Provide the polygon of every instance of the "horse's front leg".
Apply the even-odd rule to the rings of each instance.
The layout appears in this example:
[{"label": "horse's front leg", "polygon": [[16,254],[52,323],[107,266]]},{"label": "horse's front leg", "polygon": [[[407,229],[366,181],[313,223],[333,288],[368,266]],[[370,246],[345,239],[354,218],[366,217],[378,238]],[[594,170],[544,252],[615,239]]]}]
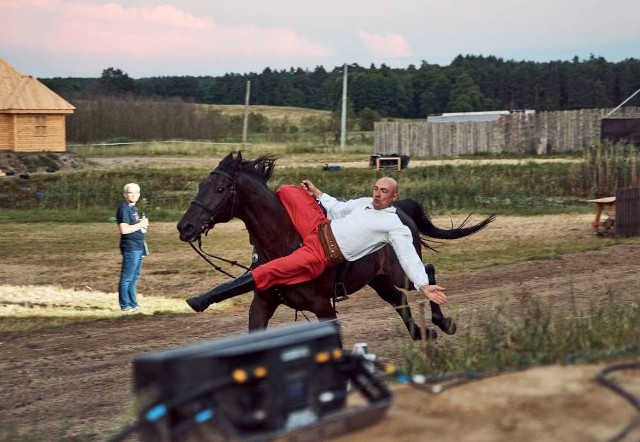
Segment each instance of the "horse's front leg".
[{"label": "horse's front leg", "polygon": [[[368,285],[374,289],[380,297],[393,306],[403,321],[413,340],[421,340],[422,336],[421,327],[416,324],[413,318],[405,293],[400,290],[393,284],[388,276],[380,274],[373,278]],[[437,332],[433,329],[427,327],[425,330],[427,339],[432,340],[437,338]]]},{"label": "horse's front leg", "polygon": [[[455,334],[457,330],[457,326],[454,320],[450,317],[445,317],[443,314],[439,305],[431,301],[430,302],[430,306],[432,314],[432,323],[440,328],[444,333],[451,335]],[[432,284],[436,284],[435,272],[435,268],[432,264],[428,264],[425,266],[425,270],[429,278],[429,282]]]},{"label": "horse's front leg", "polygon": [[321,298],[316,301],[313,306],[311,311],[312,311],[320,321],[335,320],[337,319],[336,311],[333,306],[329,298]]},{"label": "horse's front leg", "polygon": [[275,301],[273,296],[267,292],[262,292],[254,291],[254,295],[249,310],[249,332],[266,329],[269,321],[272,317],[279,305],[279,301]]}]

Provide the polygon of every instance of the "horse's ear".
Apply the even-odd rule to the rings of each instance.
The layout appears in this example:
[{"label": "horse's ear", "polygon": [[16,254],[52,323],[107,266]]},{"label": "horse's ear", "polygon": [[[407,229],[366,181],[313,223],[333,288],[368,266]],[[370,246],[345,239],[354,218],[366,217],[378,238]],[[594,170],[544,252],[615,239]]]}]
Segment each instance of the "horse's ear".
[{"label": "horse's ear", "polygon": [[238,151],[237,160],[238,162],[242,162],[242,151]]}]

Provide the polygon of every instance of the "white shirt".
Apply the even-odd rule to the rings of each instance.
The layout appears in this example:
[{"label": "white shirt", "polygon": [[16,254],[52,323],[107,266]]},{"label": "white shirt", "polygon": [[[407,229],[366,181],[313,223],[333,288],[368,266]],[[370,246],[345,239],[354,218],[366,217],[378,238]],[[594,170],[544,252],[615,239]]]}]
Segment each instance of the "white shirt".
[{"label": "white shirt", "polygon": [[346,260],[353,261],[378,250],[386,245],[391,244],[406,275],[417,289],[430,283],[421,258],[416,252],[413,243],[413,239],[410,229],[404,225],[398,216],[394,207],[378,210],[374,209],[372,203],[373,197],[366,197],[343,202],[323,192],[319,200],[327,211],[327,216],[331,221],[331,229],[335,237],[337,244]]}]

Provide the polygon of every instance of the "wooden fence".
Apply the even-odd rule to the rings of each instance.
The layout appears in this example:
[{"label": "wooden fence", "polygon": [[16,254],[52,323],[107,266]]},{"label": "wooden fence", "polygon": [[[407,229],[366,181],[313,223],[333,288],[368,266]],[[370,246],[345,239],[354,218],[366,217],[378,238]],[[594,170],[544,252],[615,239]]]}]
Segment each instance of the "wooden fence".
[{"label": "wooden fence", "polygon": [[616,193],[616,214],[615,227],[616,235],[627,237],[640,235],[640,187],[628,187],[626,188],[619,188]]},{"label": "wooden fence", "polygon": [[[375,122],[374,133],[374,152],[385,154],[398,154],[423,157],[436,156],[453,156],[486,153],[496,154],[503,153],[523,154],[534,153],[541,155],[561,152],[580,151],[591,144],[600,140],[601,132],[601,119],[608,113],[608,109],[587,109],[574,111],[540,112],[533,114],[517,113],[501,116],[497,121],[466,122]],[[640,117],[640,108],[629,107],[620,109],[615,113],[615,117]]]}]

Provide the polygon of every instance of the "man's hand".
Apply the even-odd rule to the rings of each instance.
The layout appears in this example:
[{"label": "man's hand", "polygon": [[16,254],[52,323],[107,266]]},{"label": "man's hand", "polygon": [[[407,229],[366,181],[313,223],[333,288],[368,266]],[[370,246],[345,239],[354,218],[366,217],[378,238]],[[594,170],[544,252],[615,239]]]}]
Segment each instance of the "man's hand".
[{"label": "man's hand", "polygon": [[424,294],[427,299],[439,305],[445,305],[447,302],[447,298],[444,292],[444,288],[437,285],[425,285],[420,288],[420,292]]},{"label": "man's hand", "polygon": [[314,184],[309,180],[304,179],[306,180],[302,180],[301,185],[311,196],[317,199],[318,198],[324,193],[317,188],[316,188]]}]

